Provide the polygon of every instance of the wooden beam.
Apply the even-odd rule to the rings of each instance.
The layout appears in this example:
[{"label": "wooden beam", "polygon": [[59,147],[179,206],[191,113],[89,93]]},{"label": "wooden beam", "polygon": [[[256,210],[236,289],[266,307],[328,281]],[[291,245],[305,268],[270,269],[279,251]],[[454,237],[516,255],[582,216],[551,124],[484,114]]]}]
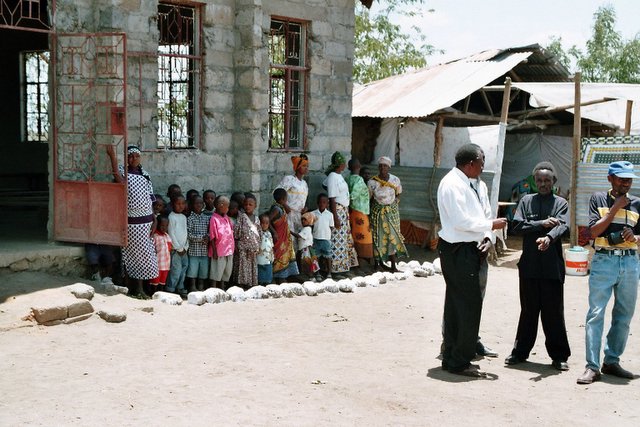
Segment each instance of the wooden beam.
[{"label": "wooden beam", "polygon": [[626,109],[626,110],[624,136],[629,136],[630,134],[631,126],[632,110],[633,104],[633,100],[627,100]]},{"label": "wooden beam", "polygon": [[469,106],[470,102],[471,94],[467,96],[465,100],[463,109],[463,113],[467,113],[468,111]]},{"label": "wooden beam", "polygon": [[[509,114],[512,116],[517,116],[520,118],[525,118],[548,114],[566,110],[568,109],[575,108],[575,104],[567,104],[562,106],[552,107],[547,107],[536,109],[530,110],[516,111]],[[617,98],[613,98],[607,97],[595,100],[587,101],[580,104],[580,106],[586,106],[611,101]]]},{"label": "wooden beam", "polygon": [[441,159],[442,135],[442,131],[444,124],[445,116],[439,116],[435,131],[434,140],[434,151],[433,156],[434,164],[434,168],[440,167]]},{"label": "wooden beam", "polygon": [[484,103],[491,116],[495,115],[494,114],[487,96],[486,92],[483,91],[485,90],[481,90],[480,92]]},{"label": "wooden beam", "polygon": [[513,69],[511,70],[510,70],[508,74],[512,79],[513,81],[518,82],[522,82],[523,80]]},{"label": "wooden beam", "polygon": [[502,108],[500,122],[505,124],[507,123],[510,101],[511,78],[507,77],[505,81],[505,88],[503,93]]},{"label": "wooden beam", "polygon": [[572,156],[572,167],[569,208],[570,206],[570,222],[571,226],[570,233],[570,242],[572,246],[576,246],[578,241],[577,208],[576,210],[577,198],[577,167],[580,159],[581,131],[581,73],[576,71],[574,78],[574,120],[573,133]]}]

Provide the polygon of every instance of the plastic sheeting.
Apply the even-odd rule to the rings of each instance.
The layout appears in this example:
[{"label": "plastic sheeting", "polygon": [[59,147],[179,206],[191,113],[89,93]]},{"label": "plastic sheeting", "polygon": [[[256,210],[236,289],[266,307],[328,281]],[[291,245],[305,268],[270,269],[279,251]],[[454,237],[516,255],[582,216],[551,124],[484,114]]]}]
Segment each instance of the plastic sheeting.
[{"label": "plastic sheeting", "polygon": [[[399,119],[385,119],[382,123],[375,150],[375,159],[383,155],[390,157],[395,165],[396,144],[399,134],[400,160],[400,166],[419,167],[433,167],[433,155],[435,143],[435,124],[421,122],[415,119],[407,119],[398,132],[397,128]],[[490,126],[464,127],[443,127],[442,132],[443,143],[441,149],[441,156],[440,167],[449,168],[455,166],[455,153],[459,147],[467,143],[475,143],[482,147],[485,153],[485,170],[496,171],[496,158],[499,135],[499,124]]]},{"label": "plastic sheeting", "polygon": [[557,185],[560,195],[566,196],[570,186],[572,143],[572,137],[549,136],[539,133],[529,134],[508,134],[506,138],[501,180],[499,195],[499,199],[503,201],[510,200],[512,186],[519,181],[530,175],[535,165],[541,161],[549,161],[554,165],[558,179]]}]

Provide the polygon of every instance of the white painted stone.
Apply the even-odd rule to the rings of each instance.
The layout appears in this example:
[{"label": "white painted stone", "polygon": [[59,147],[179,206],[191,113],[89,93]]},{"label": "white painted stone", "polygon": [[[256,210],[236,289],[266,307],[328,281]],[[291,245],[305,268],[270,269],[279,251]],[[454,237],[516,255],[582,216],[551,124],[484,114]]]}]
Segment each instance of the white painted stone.
[{"label": "white painted stone", "polygon": [[420,262],[416,260],[412,260],[408,262],[407,265],[409,268],[414,269],[418,267],[420,267]]},{"label": "white painted stone", "polygon": [[187,302],[190,304],[198,305],[202,305],[206,303],[207,299],[205,293],[200,291],[195,291],[197,292],[192,292],[188,293],[187,298]]},{"label": "white painted stone", "polygon": [[375,277],[378,281],[379,284],[386,284],[387,282],[387,276],[382,272],[377,272],[373,274],[372,277]]},{"label": "white painted stone", "polygon": [[76,283],[66,287],[70,292],[72,294],[77,298],[81,299],[90,300],[94,297],[95,291],[93,287],[87,284],[83,283]]},{"label": "white painted stone", "polygon": [[356,287],[366,287],[367,285],[366,277],[358,276],[357,276],[353,278],[352,281]]},{"label": "white painted stone", "polygon": [[354,292],[355,288],[355,286],[352,281],[351,279],[342,279],[337,282],[338,287],[341,292],[350,293]]},{"label": "white painted stone", "polygon": [[380,284],[380,280],[379,278],[372,275],[371,276],[367,276],[365,279],[366,285],[372,287],[378,287]]},{"label": "white painted stone", "polygon": [[392,282],[397,280],[395,273],[387,272],[382,272],[383,276],[387,279],[387,282]]},{"label": "white painted stone", "polygon": [[310,281],[305,281],[302,285],[307,296],[317,296],[318,294],[318,284],[315,283]]},{"label": "white painted stone", "polygon": [[261,286],[257,285],[259,286],[254,286],[249,289],[245,292],[245,296],[249,299],[265,299],[269,297],[268,294],[267,289],[263,286]]},{"label": "white painted stone", "polygon": [[294,297],[295,295],[292,284],[291,283],[287,283],[285,282],[280,285],[281,294],[283,297],[290,298]]},{"label": "white painted stone", "polygon": [[436,258],[433,263],[433,265],[435,273],[440,274],[442,274],[441,263],[440,259],[438,258]]},{"label": "white painted stone", "polygon": [[158,292],[154,293],[152,297],[153,299],[169,305],[182,305],[182,298],[178,295],[172,293],[164,292]]},{"label": "white painted stone", "polygon": [[235,286],[234,286],[226,290],[227,293],[230,297],[232,302],[241,302],[246,300],[247,298],[243,289],[239,287]]},{"label": "white painted stone", "polygon": [[416,277],[428,277],[431,275],[428,270],[425,269],[421,267],[420,267],[413,270],[413,275]]},{"label": "white painted stone", "polygon": [[204,293],[207,304],[208,303],[214,304],[229,301],[230,297],[226,292],[221,289],[217,288],[210,288],[206,290],[205,289]]},{"label": "white painted stone", "polygon": [[328,279],[324,281],[323,280],[322,284],[326,292],[335,293],[339,292],[339,287],[337,283],[332,279]]},{"label": "white painted stone", "polygon": [[280,298],[282,295],[282,290],[280,286],[275,284],[269,284],[264,288],[266,288],[268,297],[271,298]]},{"label": "white painted stone", "polygon": [[302,285],[298,283],[291,283],[291,288],[294,295],[298,296],[302,296],[306,295],[306,293]]}]

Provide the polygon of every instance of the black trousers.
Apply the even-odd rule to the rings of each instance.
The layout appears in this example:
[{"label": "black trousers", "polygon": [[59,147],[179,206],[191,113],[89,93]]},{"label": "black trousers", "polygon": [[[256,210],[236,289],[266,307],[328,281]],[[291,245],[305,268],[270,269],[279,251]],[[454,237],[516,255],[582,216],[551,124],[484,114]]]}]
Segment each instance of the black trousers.
[{"label": "black trousers", "polygon": [[438,247],[442,271],[446,285],[444,312],[444,346],[442,366],[452,372],[465,370],[476,355],[476,347],[482,308],[482,296],[480,282],[480,267],[482,262],[476,242],[452,243],[440,239]]},{"label": "black trousers", "polygon": [[517,330],[516,339],[512,353],[521,359],[527,359],[535,343],[538,327],[538,318],[541,318],[543,330],[546,338],[545,344],[548,354],[552,360],[566,361],[571,354],[566,331],[564,316],[563,293],[563,282],[558,280],[540,279],[525,279],[521,278],[519,287],[521,311]]}]

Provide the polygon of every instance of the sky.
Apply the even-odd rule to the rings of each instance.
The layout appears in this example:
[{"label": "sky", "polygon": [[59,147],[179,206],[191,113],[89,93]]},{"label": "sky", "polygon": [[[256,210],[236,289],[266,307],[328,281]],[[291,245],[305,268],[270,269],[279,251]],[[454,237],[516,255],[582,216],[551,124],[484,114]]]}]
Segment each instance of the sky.
[{"label": "sky", "polygon": [[[403,17],[398,23],[409,28],[411,23],[418,24],[426,36],[428,42],[438,49],[445,49],[445,53],[432,56],[427,59],[429,65],[445,62],[489,49],[521,46],[536,43],[546,47],[551,36],[561,36],[565,49],[575,44],[580,48],[584,48],[586,40],[590,39],[593,22],[593,15],[599,6],[609,4],[614,6],[616,13],[616,28],[624,39],[630,39],[640,32],[640,0],[482,0],[425,0],[421,8],[425,11],[422,16],[409,22]],[[373,2],[372,12],[378,8],[377,2]],[[430,9],[435,9],[433,13],[426,13]]]}]

